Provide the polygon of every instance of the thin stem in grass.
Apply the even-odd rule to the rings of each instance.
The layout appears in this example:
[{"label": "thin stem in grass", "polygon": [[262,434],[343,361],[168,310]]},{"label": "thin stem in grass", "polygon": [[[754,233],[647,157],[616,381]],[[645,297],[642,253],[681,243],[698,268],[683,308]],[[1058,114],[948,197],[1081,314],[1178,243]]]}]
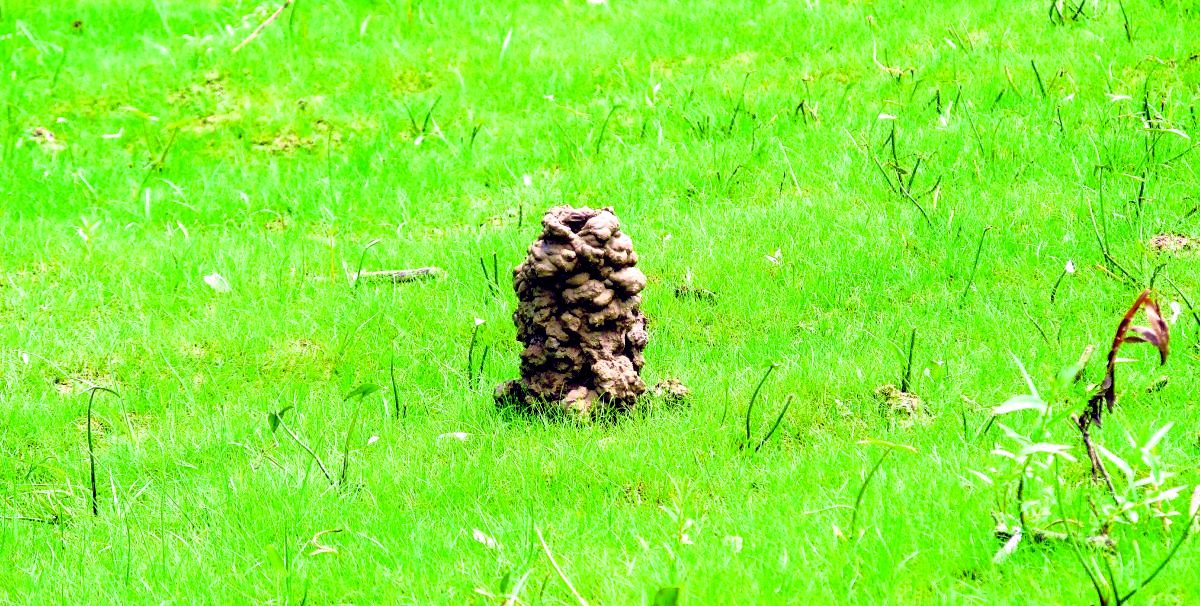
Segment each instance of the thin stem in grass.
[{"label": "thin stem in grass", "polygon": [[67,60],[70,48],[65,46],[61,54],[61,58],[58,62],[53,73],[49,88],[51,95],[56,88],[62,70]]},{"label": "thin stem in grass", "polygon": [[1109,558],[1101,556],[1101,561],[1104,566],[1104,573],[1109,583],[1112,594],[1117,601],[1118,606],[1121,602],[1119,597],[1120,592],[1117,586],[1117,582],[1114,574],[1112,568]]},{"label": "thin stem in grass", "polygon": [[789,394],[781,410],[774,423],[770,429],[754,449],[754,452],[758,452],[768,441],[779,427],[785,414],[794,398],[794,394]]},{"label": "thin stem in grass", "polygon": [[574,586],[558,564],[545,540],[540,527],[535,527],[536,534],[544,552],[560,580],[564,583],[581,606],[588,606],[588,602],[583,597]]},{"label": "thin stem in grass", "polygon": [[1140,283],[1112,256],[1108,243],[1108,234],[1104,198],[1104,191],[1103,168],[1099,173],[1098,200],[1100,205],[1099,222],[1097,216],[1089,200],[1089,213],[1095,234],[1103,257],[1107,265],[1117,269],[1132,286]]},{"label": "thin stem in grass", "polygon": [[1076,21],[1082,13],[1087,4],[1087,0],[1079,0],[1078,4],[1076,5],[1075,10],[1071,17],[1071,21]]},{"label": "thin stem in grass", "polygon": [[1117,492],[1110,475],[1107,471],[1093,441],[1090,435],[1090,424],[1086,416],[1080,418],[1079,426],[1081,437],[1092,466],[1092,475],[1094,480],[1102,480],[1107,488],[1109,494],[1116,505],[1120,506],[1120,500]]},{"label": "thin stem in grass", "polygon": [[342,467],[339,476],[339,485],[344,485],[345,483],[348,470],[350,445],[352,435],[358,419],[360,407],[356,407],[352,415],[351,421],[347,429],[343,452]]},{"label": "thin stem in grass", "polygon": [[[876,166],[890,190],[911,202],[917,208],[928,228],[932,226],[932,222],[927,212],[910,190],[912,179],[906,184],[903,178],[904,169],[900,167],[896,147],[895,125],[884,143],[884,147],[890,145],[893,158],[891,164],[896,173],[895,178],[896,183],[892,182],[893,178],[874,154],[868,145],[867,152],[868,157]],[[912,177],[915,178],[915,172],[920,164],[919,158],[913,170]],[[923,196],[936,189],[940,181],[940,176],[936,185],[927,192]]]},{"label": "thin stem in grass", "polygon": [[1151,275],[1146,287],[1147,288],[1152,290],[1155,288],[1155,284],[1162,270],[1167,267],[1167,263],[1163,263],[1154,267],[1151,273]]},{"label": "thin stem in grass", "polygon": [[1089,216],[1093,227],[1093,231],[1097,241],[1098,245],[1103,257],[1107,258],[1109,257],[1106,239],[1104,236],[1104,230],[1101,229],[1096,216],[1094,208],[1090,200],[1088,202]]},{"label": "thin stem in grass", "polygon": [[960,301],[964,301],[969,293],[974,281],[986,235],[994,227],[990,226],[986,226],[982,231],[979,239],[973,264],[966,287],[960,297]]},{"label": "thin stem in grass", "polygon": [[1030,61],[1037,85],[1042,98],[1046,98],[1046,91],[1039,71],[1036,66],[1036,63],[1031,59]]},{"label": "thin stem in grass", "polygon": [[[920,168],[923,158],[918,157],[909,175],[908,182],[904,186],[905,191],[910,191]],[[898,174],[897,181],[903,183],[902,177]]]},{"label": "thin stem in grass", "polygon": [[466,153],[463,155],[469,160],[472,155],[474,142],[484,126],[480,124],[472,127],[471,133],[466,146]]},{"label": "thin stem in grass", "polygon": [[598,154],[600,153],[605,133],[606,133],[607,127],[612,116],[620,106],[615,104],[610,110],[601,126],[595,145],[595,153]]},{"label": "thin stem in grass", "polygon": [[393,354],[390,361],[389,371],[393,401],[395,419],[402,419],[407,417],[407,401],[402,410],[399,399],[397,385],[395,375],[395,359]]},{"label": "thin stem in grass", "polygon": [[1028,310],[1028,304],[1022,308],[1023,312],[1033,325],[1045,343],[1050,344],[1051,342],[1046,332],[1037,320]]},{"label": "thin stem in grass", "polygon": [[335,485],[334,479],[320,458],[308,445],[304,443],[294,431],[284,422],[283,417],[286,412],[293,408],[291,405],[277,412],[273,412],[269,413],[268,418],[270,426],[273,432],[277,428],[282,428],[288,436],[308,454],[315,461],[330,485]]},{"label": "thin stem in grass", "polygon": [[417,124],[416,119],[411,107],[408,103],[404,102],[403,104],[405,111],[410,123],[410,130],[414,137],[422,134],[420,128]]},{"label": "thin stem in grass", "polygon": [[160,169],[165,163],[166,158],[174,143],[179,132],[179,128],[175,128],[171,130],[170,137],[160,153],[157,159],[152,160],[148,166],[134,196],[134,201],[137,201],[141,197],[147,183],[156,170]]},{"label": "thin stem in grass", "polygon": [[747,72],[744,78],[742,88],[738,98],[738,102],[732,113],[730,122],[727,128],[727,134],[731,134],[735,125],[737,117],[743,107],[745,91],[751,73]]},{"label": "thin stem in grass", "polygon": [[332,476],[318,455],[306,444],[299,438],[289,426],[281,422],[280,425],[285,432],[304,450],[309,454],[311,458],[315,461],[322,472],[331,485],[335,483]]},{"label": "thin stem in grass", "polygon": [[439,104],[442,97],[439,95],[431,105],[424,119],[421,129],[421,135],[427,134],[432,117],[432,115]]},{"label": "thin stem in grass", "polygon": [[1122,604],[1128,601],[1133,595],[1146,586],[1156,578],[1176,555],[1178,551],[1190,536],[1198,513],[1192,513],[1185,524],[1180,536],[1166,556],[1144,581],[1123,595],[1119,597],[1117,603]]},{"label": "thin stem in grass", "polygon": [[497,290],[489,273],[483,257],[479,257],[479,261],[481,270],[485,279],[485,284],[487,287],[490,294],[495,295],[497,294]]},{"label": "thin stem in grass", "polygon": [[288,26],[287,25],[289,39],[294,38],[294,20],[299,7],[299,0],[294,0],[292,3],[293,7],[291,12],[289,13]]},{"label": "thin stem in grass", "polygon": [[498,254],[494,252],[492,256],[492,266],[490,274],[484,257],[480,257],[479,262],[489,293],[493,296],[499,296],[501,292],[498,269]]},{"label": "thin stem in grass", "polygon": [[363,248],[358,265],[354,274],[352,285],[356,289],[359,282],[359,278],[362,274],[362,269],[364,265],[366,255],[371,248],[380,243],[381,240],[377,239],[373,239]]},{"label": "thin stem in grass", "polygon": [[1123,29],[1128,42],[1132,44],[1133,40],[1132,33],[1132,29],[1130,21],[1122,0],[1118,0],[1118,4],[1123,21]]},{"label": "thin stem in grass", "polygon": [[849,528],[851,535],[855,534],[857,520],[865,493],[871,481],[878,471],[883,463],[893,450],[885,450],[866,476],[856,496]]},{"label": "thin stem in grass", "polygon": [[336,201],[332,176],[333,169],[332,152],[332,142],[333,128],[330,127],[327,132],[326,159],[326,180],[328,201],[332,206]]},{"label": "thin stem in grass", "polygon": [[98,503],[96,481],[96,469],[94,453],[94,449],[92,425],[92,406],[96,389],[93,389],[89,397],[86,424],[87,422],[87,433],[90,474],[91,505],[94,517],[98,515]]},{"label": "thin stem in grass", "polygon": [[1059,276],[1054,283],[1050,292],[1050,302],[1053,303],[1056,298],[1056,294],[1059,287],[1067,275],[1074,273],[1075,269],[1073,261],[1068,260]]},{"label": "thin stem in grass", "polygon": [[910,341],[907,354],[907,360],[901,382],[900,391],[908,393],[911,380],[911,372],[913,364],[913,358],[917,328],[911,330]]},{"label": "thin stem in grass", "polygon": [[57,515],[47,518],[40,518],[17,515],[8,516],[0,517],[0,519],[22,522],[38,523],[50,525],[57,525],[60,521]]},{"label": "thin stem in grass", "polygon": [[485,368],[488,356],[490,352],[490,345],[485,345],[481,356],[480,363],[477,370],[476,374],[476,378],[478,381],[482,381]]},{"label": "thin stem in grass", "polygon": [[[1074,554],[1090,580],[1099,600],[1100,606],[1107,606],[1108,600],[1102,586],[1084,557],[1078,541],[1069,523],[1065,523],[1064,527]],[[1061,490],[1062,483],[1060,474],[1058,457],[1054,457],[1055,475],[1054,487],[1055,499],[1062,520],[1067,521]]]},{"label": "thin stem in grass", "polygon": [[1049,18],[1052,24],[1060,24],[1064,22],[1064,17],[1062,13],[1059,0],[1051,0],[1049,11]]},{"label": "thin stem in grass", "polygon": [[94,444],[92,424],[93,412],[93,405],[96,393],[102,391],[109,393],[117,397],[121,397],[116,392],[110,389],[98,386],[93,386],[89,391],[89,396],[87,410],[87,435],[90,477],[91,506],[94,516],[98,516],[98,501],[96,481],[96,468],[94,452]]},{"label": "thin stem in grass", "polygon": [[474,384],[474,351],[478,341],[478,336],[480,328],[485,321],[476,317],[468,352],[467,368],[466,370],[468,387]]},{"label": "thin stem in grass", "polygon": [[1168,277],[1170,276],[1163,275],[1166,281],[1178,295],[1188,308],[1190,314],[1197,323],[1198,328],[1200,328],[1200,314],[1198,314],[1190,301],[1180,288]]},{"label": "thin stem in grass", "polygon": [[778,363],[773,363],[768,368],[754,390],[751,397],[747,408],[745,420],[745,441],[744,445],[747,446],[751,443],[751,414],[754,406],[762,387],[768,378],[779,365]]},{"label": "thin stem in grass", "polygon": [[963,106],[964,111],[963,113],[967,120],[975,139],[980,152],[981,157],[988,157],[981,137],[972,117],[972,112],[966,110],[966,103]]},{"label": "thin stem in grass", "polygon": [[342,466],[339,476],[339,484],[344,486],[348,469],[350,446],[351,439],[360,414],[362,401],[368,396],[380,390],[379,387],[372,384],[363,384],[353,390],[343,398],[343,402],[356,398],[359,402],[359,406],[355,407],[350,423],[347,428],[343,451]]},{"label": "thin stem in grass", "polygon": [[790,177],[797,194],[801,191],[795,172],[787,152],[786,148],[781,141],[779,145],[787,166]]},{"label": "thin stem in grass", "polygon": [[1028,530],[1026,516],[1024,506],[1025,499],[1024,498],[1026,474],[1033,459],[1029,456],[1021,470],[1016,493],[1018,512],[1018,517],[1021,528],[1023,532]]}]

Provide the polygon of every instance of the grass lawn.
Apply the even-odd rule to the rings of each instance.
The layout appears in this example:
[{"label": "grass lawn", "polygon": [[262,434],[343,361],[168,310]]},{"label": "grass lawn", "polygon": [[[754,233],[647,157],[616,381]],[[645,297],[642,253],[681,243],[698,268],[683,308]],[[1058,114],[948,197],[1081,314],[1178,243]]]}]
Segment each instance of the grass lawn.
[{"label": "grass lawn", "polygon": [[[1081,604],[1122,597],[1148,579],[1186,531],[1200,452],[1199,320],[1189,302],[1200,303],[1200,120],[1200,4],[1190,0],[1017,2],[539,1],[301,0],[289,4],[232,0],[0,0],[0,603],[277,603],[523,604]],[[510,269],[522,259],[546,209],[561,204],[615,207],[649,277],[646,381],[679,378],[694,394],[686,407],[649,406],[620,421],[585,423],[537,418],[495,408],[492,388],[518,374]],[[1069,413],[1083,411],[1123,312],[1151,282],[1166,316],[1179,303],[1167,365],[1145,344],[1121,349],[1116,408],[1093,432],[1116,487],[1091,482],[1089,460]],[[1200,603],[1200,542],[1188,541],[1131,604]],[[361,261],[364,270],[440,266],[444,277],[399,285],[348,281]],[[874,393],[908,374],[917,414],[890,410]],[[748,424],[757,443],[790,398],[777,432],[756,452],[741,447]],[[994,419],[994,408],[1029,390],[1021,366],[1041,395]],[[1089,344],[1097,348],[1077,383],[1070,368]],[[1151,238],[1174,234],[1180,250],[1156,251]],[[1005,549],[996,524],[1025,530]],[[1114,544],[1106,550],[1081,540],[1100,529]],[[1034,542],[1035,531],[1060,531],[1066,538]],[[773,363],[749,418],[750,395]],[[89,438],[97,493],[93,515]],[[496,260],[500,292],[486,278]]]}]

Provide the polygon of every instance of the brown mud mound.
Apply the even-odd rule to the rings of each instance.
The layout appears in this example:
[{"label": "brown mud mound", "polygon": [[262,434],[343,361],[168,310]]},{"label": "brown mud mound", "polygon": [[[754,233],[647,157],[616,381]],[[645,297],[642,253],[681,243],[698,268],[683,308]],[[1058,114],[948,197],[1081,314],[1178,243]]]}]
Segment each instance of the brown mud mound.
[{"label": "brown mud mound", "polygon": [[562,206],[551,209],[542,220],[543,233],[529,248],[527,257],[514,271],[514,286],[520,302],[514,316],[518,340],[525,346],[521,356],[521,380],[505,382],[496,389],[496,401],[532,408],[542,404],[588,418],[601,408],[630,409],[647,389],[639,373],[644,364],[643,350],[648,340],[645,317],[640,308],[640,294],[646,283],[646,276],[636,267],[637,259],[630,237],[622,232],[612,208],[594,209]]}]

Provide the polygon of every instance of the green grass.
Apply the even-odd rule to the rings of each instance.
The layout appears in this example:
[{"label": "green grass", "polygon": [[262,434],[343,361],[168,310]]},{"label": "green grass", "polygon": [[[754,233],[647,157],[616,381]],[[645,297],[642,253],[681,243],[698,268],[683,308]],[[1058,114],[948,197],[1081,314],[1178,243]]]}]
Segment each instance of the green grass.
[{"label": "green grass", "polygon": [[[1052,24],[1048,2],[542,2],[298,1],[236,54],[232,52],[279,4],[177,0],[0,3],[0,603],[497,603],[474,590],[500,594],[528,572],[523,604],[575,603],[536,539],[538,529],[570,582],[590,604],[650,604],[659,588],[678,587],[684,604],[817,603],[1084,603],[1096,596],[1070,547],[1026,544],[998,565],[993,515],[1005,491],[971,474],[997,464],[998,430],[977,438],[991,407],[1026,389],[1014,355],[1056,405],[1081,408],[1087,392],[1056,387],[1055,378],[1090,343],[1104,351],[1122,313],[1156,271],[1164,301],[1181,300],[1162,275],[1200,303],[1198,256],[1153,254],[1145,242],[1159,232],[1200,236],[1196,143],[1200,143],[1200,5],[1187,0],[1136,0],[1118,3],[1089,0],[1078,20]],[[694,391],[692,404],[587,426],[496,411],[491,388],[518,373],[508,272],[537,234],[541,212],[557,204],[615,206],[649,275],[647,379],[679,378]],[[1140,362],[1121,367],[1121,404],[1096,437],[1124,454],[1169,421],[1176,425],[1159,449],[1182,485],[1198,482],[1197,328],[1184,306],[1167,367],[1154,368],[1152,350],[1125,350]],[[1179,533],[1146,523],[1114,528],[1113,570],[1124,588],[1147,576]],[[1200,543],[1189,543],[1135,603],[1188,604],[1200,599]],[[910,426],[881,415],[872,391],[901,379],[912,329],[917,330],[912,389],[925,400],[930,418]],[[446,278],[394,287],[345,280],[374,238],[364,269],[442,266]],[[780,363],[755,405],[755,439],[769,428],[788,394],[796,395],[775,436],[755,455],[739,450],[747,401],[768,364]],[[313,460],[267,418],[288,405],[285,423],[338,475],[349,424],[358,410],[345,486],[331,488]],[[92,517],[88,476],[87,388],[96,383],[121,395],[97,394],[93,417],[100,515]],[[1085,516],[1087,460],[1067,422],[1053,431],[1082,461],[1063,470]],[[911,186],[926,216],[887,184],[893,130],[898,165],[921,163]],[[466,382],[467,349],[477,317],[489,355],[478,386]],[[912,446],[887,458],[865,491],[852,529],[852,504],[882,449],[868,438]],[[503,296],[490,294],[478,259],[498,255]],[[673,296],[688,277],[719,296],[714,303]],[[385,387],[361,400],[343,397],[364,382]],[[217,271],[232,288],[219,294],[202,280]],[[1068,259],[1080,268],[1048,296]],[[1106,269],[1097,233],[1123,270]],[[1165,372],[1165,389],[1143,389]],[[394,395],[408,416],[392,418]]]}]

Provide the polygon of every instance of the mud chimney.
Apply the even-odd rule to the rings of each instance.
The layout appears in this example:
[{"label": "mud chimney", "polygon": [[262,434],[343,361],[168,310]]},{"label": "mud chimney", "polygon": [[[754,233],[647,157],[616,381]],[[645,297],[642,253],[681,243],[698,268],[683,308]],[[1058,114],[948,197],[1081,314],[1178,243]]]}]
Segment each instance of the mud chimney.
[{"label": "mud chimney", "polygon": [[639,373],[644,364],[643,351],[648,339],[640,294],[646,283],[646,276],[636,267],[637,259],[630,237],[621,231],[619,222],[611,208],[595,209],[563,206],[550,209],[542,219],[543,233],[529,248],[527,257],[514,271],[514,286],[520,302],[514,316],[518,340],[525,346],[521,356],[521,379],[501,384],[496,391],[496,401],[530,408],[542,405],[560,408],[575,415],[589,417],[602,408],[629,409],[647,389]]}]

